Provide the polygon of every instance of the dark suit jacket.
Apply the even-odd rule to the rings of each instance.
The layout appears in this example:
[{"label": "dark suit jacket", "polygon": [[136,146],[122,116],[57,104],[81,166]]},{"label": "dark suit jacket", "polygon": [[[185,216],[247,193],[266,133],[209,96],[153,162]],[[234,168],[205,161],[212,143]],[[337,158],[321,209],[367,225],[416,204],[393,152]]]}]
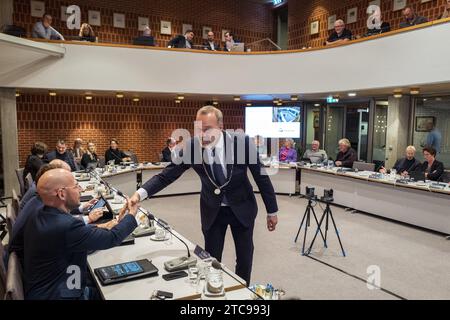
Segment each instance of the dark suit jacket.
[{"label": "dark suit jacket", "polygon": [[106,165],[109,161],[114,160],[116,165],[118,165],[124,160],[122,159],[127,157],[127,156],[124,152],[119,149],[116,149],[114,150],[110,148],[106,150],[105,155],[105,159]]},{"label": "dark suit jacket", "polygon": [[[213,50],[209,42],[209,41],[206,40],[203,44],[204,49],[209,50]],[[220,44],[216,42],[214,42],[214,49],[215,51],[219,51],[220,49]]]},{"label": "dark suit jacket", "polygon": [[[444,172],[444,166],[442,162],[435,160],[432,165],[428,174],[427,179],[434,181],[439,181]],[[421,169],[424,173],[427,170],[428,166],[428,162],[426,161],[422,164]]]},{"label": "dark suit jacket", "polygon": [[167,147],[162,150],[162,161],[165,162],[169,162],[173,161],[171,159],[171,152],[169,148]]},{"label": "dark suit jacket", "polygon": [[[78,299],[83,295],[86,284],[87,266],[87,252],[91,250],[103,250],[119,245],[137,226],[136,219],[130,215],[126,215],[122,221],[111,230],[102,229],[85,225],[82,221],[76,219],[69,214],[64,213],[55,208],[43,207],[34,218],[29,220],[25,229],[26,235],[24,249],[26,253],[24,267],[24,288],[26,299]],[[80,270],[81,286],[73,288],[67,285],[75,283],[71,279],[75,276],[74,268]]]},{"label": "dark suit jacket", "polygon": [[336,161],[341,161],[342,163],[342,167],[352,168],[355,161],[357,161],[357,155],[355,150],[351,148],[350,148],[344,153],[340,152],[337,154]]},{"label": "dark suit jacket", "polygon": [[70,151],[66,151],[65,153],[61,155],[55,150],[51,152],[46,154],[44,158],[44,161],[49,163],[50,162],[55,159],[58,159],[66,162],[70,166],[72,171],[76,171],[78,170],[78,166],[77,166],[74,158],[72,153]]},{"label": "dark suit jacket", "polygon": [[401,174],[402,173],[405,171],[410,172],[414,171],[419,167],[422,165],[420,163],[417,159],[413,159],[415,160],[413,164],[413,165],[408,168],[406,164],[407,159],[406,157],[397,160],[393,168],[396,169],[397,173]]},{"label": "dark suit jacket", "polygon": [[[153,177],[142,186],[147,192],[149,197],[155,194],[176,180],[187,170],[192,167],[199,176],[202,186],[201,190],[200,203],[202,228],[205,232],[212,226],[219,212],[224,194],[226,194],[228,203],[231,209],[241,223],[247,227],[253,223],[257,213],[257,205],[253,190],[247,175],[247,169],[249,169],[259,189],[267,211],[269,213],[274,213],[278,211],[276,197],[269,176],[262,174],[263,167],[257,156],[256,148],[251,140],[247,136],[241,135],[230,136],[226,135],[225,144],[225,149],[234,152],[234,162],[230,161],[227,165],[227,178],[232,174],[230,182],[227,186],[223,188],[220,196],[214,193],[215,187],[206,174],[205,168],[212,180],[214,176],[208,163],[203,165],[202,158],[202,154],[203,150],[197,137],[186,142],[186,147],[183,151],[183,161],[179,164],[173,163],[164,169],[162,173]],[[237,152],[238,144],[242,144],[247,152]]]},{"label": "dark suit jacket", "polygon": [[133,39],[133,45],[150,46],[155,46],[154,39],[154,37],[152,36],[140,36]]},{"label": "dark suit jacket", "polygon": [[[186,38],[184,35],[179,35],[174,38],[170,40],[168,46],[170,46],[173,48],[186,48],[186,43],[187,39]],[[193,44],[194,43],[190,42],[191,46],[191,48],[193,48]]]}]

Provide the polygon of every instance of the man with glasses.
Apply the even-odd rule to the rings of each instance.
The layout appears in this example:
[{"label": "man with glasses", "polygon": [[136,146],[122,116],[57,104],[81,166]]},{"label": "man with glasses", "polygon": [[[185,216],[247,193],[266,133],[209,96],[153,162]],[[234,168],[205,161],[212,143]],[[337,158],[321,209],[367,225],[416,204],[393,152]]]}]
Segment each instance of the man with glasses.
[{"label": "man with glasses", "polygon": [[110,230],[89,227],[69,213],[80,205],[80,187],[71,173],[62,169],[54,169],[43,174],[38,183],[37,191],[45,206],[36,215],[28,221],[25,228],[24,259],[24,288],[25,298],[34,300],[49,299],[90,299],[97,298],[95,287],[88,285],[87,255],[88,251],[109,249],[120,244],[137,226],[135,216],[139,207],[128,202],[120,213],[117,225]]}]

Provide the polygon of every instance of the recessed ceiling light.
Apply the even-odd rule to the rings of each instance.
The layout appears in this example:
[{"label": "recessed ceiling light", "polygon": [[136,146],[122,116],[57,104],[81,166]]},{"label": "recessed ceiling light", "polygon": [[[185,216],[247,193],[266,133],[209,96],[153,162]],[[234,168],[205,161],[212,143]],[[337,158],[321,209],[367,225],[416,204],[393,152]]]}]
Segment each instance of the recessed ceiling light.
[{"label": "recessed ceiling light", "polygon": [[248,103],[245,105],[249,106],[252,106],[252,103]]},{"label": "recessed ceiling light", "polygon": [[239,101],[242,99],[238,96],[236,96],[232,99],[234,99],[234,101]]},{"label": "recessed ceiling light", "polygon": [[91,100],[94,98],[92,96],[88,95],[86,95],[85,98],[87,100]]},{"label": "recessed ceiling light", "polygon": [[354,97],[358,94],[351,92],[353,93],[348,93],[349,98],[350,97]]},{"label": "recessed ceiling light", "polygon": [[291,97],[291,101],[298,101],[298,99],[299,99],[297,95],[292,95]]},{"label": "recessed ceiling light", "polygon": [[122,93],[117,93],[116,95],[117,99],[118,97],[119,99],[124,97],[124,94]]},{"label": "recessed ceiling light", "polygon": [[183,100],[186,98],[182,95],[178,95],[177,98],[179,100]]},{"label": "recessed ceiling light", "polygon": [[180,104],[181,102],[181,100],[177,100],[179,99],[175,100],[175,103]]},{"label": "recessed ceiling light", "polygon": [[52,91],[50,91],[49,94],[49,96],[55,96],[58,94],[56,92]]},{"label": "recessed ceiling light", "polygon": [[219,104],[219,102],[217,101],[213,101],[212,105],[213,104],[215,106]]},{"label": "recessed ceiling light", "polygon": [[133,99],[134,102],[138,102],[141,100],[137,97],[136,97],[134,98]]},{"label": "recessed ceiling light", "polygon": [[320,107],[320,105],[321,104],[317,103],[313,105],[316,107]]},{"label": "recessed ceiling light", "polygon": [[394,90],[394,94],[393,92],[395,98],[402,98],[402,91],[400,90],[396,90],[395,92]]},{"label": "recessed ceiling light", "polygon": [[20,97],[20,95],[21,95],[19,91],[16,91],[15,95],[16,97]]},{"label": "recessed ceiling light", "polygon": [[410,94],[413,95],[418,95],[420,93],[420,89],[418,88],[411,88],[410,90]]},{"label": "recessed ceiling light", "polygon": [[442,98],[440,97],[438,97],[434,100],[438,101],[442,101]]}]

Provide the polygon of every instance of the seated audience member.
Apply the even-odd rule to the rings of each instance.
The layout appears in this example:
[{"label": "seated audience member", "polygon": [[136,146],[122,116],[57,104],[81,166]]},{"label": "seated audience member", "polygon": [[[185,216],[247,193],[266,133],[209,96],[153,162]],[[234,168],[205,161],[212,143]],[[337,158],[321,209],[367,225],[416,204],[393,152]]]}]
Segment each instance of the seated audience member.
[{"label": "seated audience member", "polygon": [[93,163],[96,164],[98,163],[98,157],[96,153],[96,147],[94,143],[93,142],[89,142],[88,145],[88,147],[86,151],[83,155],[81,160],[81,164],[83,168],[88,168],[89,164]]},{"label": "seated audience member", "polygon": [[122,162],[130,161],[131,159],[122,151],[118,149],[118,144],[119,144],[117,139],[111,139],[110,143],[110,147],[105,153],[105,162],[108,163],[108,162],[113,160],[116,165],[120,164]]},{"label": "seated audience member", "polygon": [[424,23],[428,22],[428,19],[422,16],[417,15],[414,10],[410,7],[406,7],[402,12],[403,13],[404,21],[400,22],[400,28],[404,28]]},{"label": "seated audience member", "polygon": [[439,181],[444,172],[444,167],[443,163],[437,160],[436,159],[436,151],[434,148],[430,147],[426,147],[424,148],[423,149],[423,155],[425,159],[424,163],[421,166],[421,170],[426,173],[425,174],[426,179],[434,181]]},{"label": "seated audience member", "polygon": [[42,21],[39,21],[34,24],[32,31],[32,38],[38,38],[52,40],[65,40],[63,36],[51,26],[52,22],[52,16],[49,14],[45,13],[43,16]]},{"label": "seated audience member", "polygon": [[93,42],[97,42],[97,38],[91,26],[87,23],[83,23],[81,27],[79,32],[79,36],[80,40],[84,41]]},{"label": "seated audience member", "polygon": [[75,160],[77,164],[80,164],[82,157],[85,152],[84,148],[82,147],[83,143],[83,140],[80,138],[76,138],[78,139],[75,139],[73,147],[71,151]]},{"label": "seated audience member", "polygon": [[339,152],[337,155],[336,159],[335,164],[337,167],[341,167],[352,168],[355,161],[357,161],[357,155],[356,151],[352,148],[349,140],[344,138],[339,141]]},{"label": "seated audience member", "polygon": [[174,150],[176,146],[176,140],[173,138],[168,138],[166,142],[166,146],[162,151],[162,162],[171,162],[172,160],[172,153]]},{"label": "seated audience member", "polygon": [[194,32],[191,30],[187,30],[184,35],[179,35],[172,39],[170,41],[168,45],[169,48],[184,48],[191,49],[193,48],[193,44]]},{"label": "seated audience member", "polygon": [[[402,175],[405,176],[409,175],[409,173],[418,169],[421,165],[420,163],[415,157],[416,150],[415,147],[411,145],[406,148],[406,155],[404,158],[398,159],[395,163],[393,167],[393,169],[395,169],[397,173]],[[382,173],[387,173],[387,170],[383,167],[378,171]]]},{"label": "seated audience member", "polygon": [[46,162],[49,162],[55,159],[58,159],[66,162],[70,167],[72,171],[77,171],[78,167],[75,161],[73,154],[67,150],[67,148],[66,144],[64,140],[58,140],[56,146],[56,150],[46,154],[45,158],[44,158]]},{"label": "seated audience member", "polygon": [[[387,32],[391,31],[391,28],[389,23],[384,21],[382,21],[381,25],[377,28],[369,29],[368,27],[367,34],[366,32],[365,36],[370,36]],[[380,18],[381,20],[381,17]]]},{"label": "seated audience member", "polygon": [[224,51],[231,51],[234,45],[234,44],[239,43],[239,41],[234,39],[234,34],[230,32],[226,32],[224,36],[225,40]]},{"label": "seated audience member", "polygon": [[154,38],[151,34],[151,29],[147,26],[146,26],[143,31],[143,33],[141,36],[134,38],[133,43],[133,45],[150,46],[155,46]]},{"label": "seated audience member", "polygon": [[29,155],[26,161],[25,167],[24,168],[23,175],[24,181],[29,172],[31,174],[33,181],[35,181],[36,175],[41,166],[44,164],[43,159],[44,155],[47,153],[47,149],[48,149],[46,144],[42,142],[36,142],[31,149],[31,155]]},{"label": "seated audience member", "polygon": [[204,49],[206,50],[215,51],[220,50],[220,45],[216,42],[215,41],[214,34],[211,30],[207,35],[207,39],[203,44]]},{"label": "seated audience member", "polygon": [[280,149],[279,154],[279,161],[282,162],[296,162],[297,160],[297,152],[295,148],[294,147],[294,141],[291,139],[286,139],[284,143],[284,146]]},{"label": "seated audience member", "polygon": [[313,140],[311,144],[311,150],[306,150],[303,156],[304,159],[309,159],[313,164],[322,163],[328,160],[328,157],[326,151],[320,149],[320,142],[316,140]]},{"label": "seated audience member", "polygon": [[351,31],[346,28],[345,29],[345,24],[343,20],[340,19],[334,22],[334,30],[333,32],[329,37],[326,42],[327,45],[340,43],[352,40],[352,35]]},{"label": "seated audience member", "polygon": [[[21,209],[13,228],[9,244],[9,252],[16,252],[23,265],[23,253],[24,247],[25,227],[29,220],[33,218],[44,205],[37,192],[36,184],[33,184],[33,188],[28,190],[22,201],[24,205]],[[90,207],[96,203],[98,199],[94,199],[72,210],[70,214],[81,221],[86,224],[91,224],[95,222],[103,216],[103,208],[99,208],[91,211],[89,214],[85,215]],[[40,179],[44,173],[54,169],[61,169],[70,172],[70,167],[64,162],[60,160],[54,160],[49,164],[43,166],[39,171],[36,177],[36,182],[38,185]],[[111,221],[106,223],[94,225],[95,227],[110,229],[116,225],[116,220]]]},{"label": "seated audience member", "polygon": [[[87,257],[88,251],[109,249],[120,244],[137,226],[135,217],[138,207],[128,202],[121,212],[119,223],[110,230],[95,228],[88,226],[68,213],[80,206],[80,187],[71,173],[62,169],[55,169],[42,174],[37,186],[38,193],[44,205],[35,216],[28,221],[25,228],[24,254],[24,289],[25,299],[36,300],[79,299],[83,300],[95,298],[95,288],[87,286],[88,271],[87,266]],[[74,266],[79,272],[80,280],[80,286],[68,286],[73,276]]]},{"label": "seated audience member", "polygon": [[437,19],[442,19],[449,18],[450,16],[450,0],[446,0],[445,4],[444,11]]}]

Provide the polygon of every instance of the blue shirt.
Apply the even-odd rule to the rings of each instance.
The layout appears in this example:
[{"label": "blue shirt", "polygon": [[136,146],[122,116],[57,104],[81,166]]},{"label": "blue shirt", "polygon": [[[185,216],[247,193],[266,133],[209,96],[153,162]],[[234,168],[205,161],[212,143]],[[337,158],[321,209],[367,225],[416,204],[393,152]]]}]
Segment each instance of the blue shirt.
[{"label": "blue shirt", "polygon": [[437,128],[435,128],[431,131],[430,131],[427,137],[426,142],[426,146],[432,147],[437,151],[435,152],[440,153],[441,149],[441,144],[442,136],[440,132]]}]

